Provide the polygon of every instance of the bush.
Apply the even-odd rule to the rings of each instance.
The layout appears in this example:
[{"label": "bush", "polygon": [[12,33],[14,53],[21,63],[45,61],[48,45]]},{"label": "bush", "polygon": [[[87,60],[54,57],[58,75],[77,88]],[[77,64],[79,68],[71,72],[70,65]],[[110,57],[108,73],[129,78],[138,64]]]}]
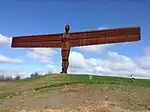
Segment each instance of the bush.
[{"label": "bush", "polygon": [[5,82],[15,80],[20,80],[20,76],[17,74],[18,75],[14,78],[11,76],[4,76],[3,74],[1,75],[0,76],[0,82]]},{"label": "bush", "polygon": [[39,73],[37,72],[33,73],[29,76],[31,77],[34,77],[39,76]]},{"label": "bush", "polygon": [[0,77],[0,81],[3,82],[9,81],[13,80],[12,76],[4,76],[3,73]]},{"label": "bush", "polygon": [[52,72],[48,72],[43,75],[48,75],[52,74]]}]

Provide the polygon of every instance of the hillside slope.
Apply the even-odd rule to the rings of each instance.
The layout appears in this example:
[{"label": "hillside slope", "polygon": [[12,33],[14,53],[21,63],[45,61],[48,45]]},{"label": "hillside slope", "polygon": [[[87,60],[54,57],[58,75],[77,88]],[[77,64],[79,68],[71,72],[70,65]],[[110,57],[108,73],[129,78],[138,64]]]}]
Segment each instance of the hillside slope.
[{"label": "hillside slope", "polygon": [[[60,74],[54,74],[56,75],[51,75],[39,76],[31,78],[24,79],[16,81],[6,82],[0,82],[0,106],[1,110],[12,110],[15,112],[18,110],[22,110],[24,109],[28,111],[31,110],[39,110],[48,108],[49,109],[63,109],[69,112],[69,110],[74,109],[73,111],[78,112],[82,110],[85,112],[94,112],[99,111],[103,112],[106,110],[111,112],[115,112],[118,110],[119,112],[124,111],[128,111],[129,109],[133,111],[150,111],[150,80],[142,79],[136,79],[134,83],[133,83],[127,78],[112,77],[102,76],[93,76],[91,83],[89,80],[89,76],[87,75]],[[87,109],[93,109],[97,109],[96,111]],[[62,112],[64,110],[59,110]]]}]

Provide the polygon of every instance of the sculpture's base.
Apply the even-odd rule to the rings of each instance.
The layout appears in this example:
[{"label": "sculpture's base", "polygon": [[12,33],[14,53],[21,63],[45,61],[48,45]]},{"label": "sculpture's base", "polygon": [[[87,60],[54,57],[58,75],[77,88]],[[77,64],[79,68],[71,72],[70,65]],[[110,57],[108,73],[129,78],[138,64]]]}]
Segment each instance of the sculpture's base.
[{"label": "sculpture's base", "polygon": [[60,75],[68,75],[65,73],[60,73]]},{"label": "sculpture's base", "polygon": [[62,68],[62,71],[59,73],[67,74],[67,69]]},{"label": "sculpture's base", "polygon": [[60,72],[60,74],[67,74],[67,72]]}]

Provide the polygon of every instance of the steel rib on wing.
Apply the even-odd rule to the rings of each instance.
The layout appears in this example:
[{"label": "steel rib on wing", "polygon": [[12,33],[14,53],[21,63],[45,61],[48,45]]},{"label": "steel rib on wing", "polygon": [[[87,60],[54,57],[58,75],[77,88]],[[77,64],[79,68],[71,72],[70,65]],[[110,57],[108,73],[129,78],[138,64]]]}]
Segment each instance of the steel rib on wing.
[{"label": "steel rib on wing", "polygon": [[127,28],[119,28],[115,29],[103,30],[92,31],[82,32],[70,33],[70,35],[71,41],[70,39],[71,47],[85,46],[90,45],[104,44],[117,43],[124,42],[139,41],[141,39],[140,34],[140,27],[129,27]]},{"label": "steel rib on wing", "polygon": [[63,34],[52,34],[50,35],[37,35],[27,36],[23,36],[13,37],[12,44],[11,46],[14,47],[27,47],[25,48],[30,47],[46,47],[57,48],[61,48],[61,36],[62,38]]}]

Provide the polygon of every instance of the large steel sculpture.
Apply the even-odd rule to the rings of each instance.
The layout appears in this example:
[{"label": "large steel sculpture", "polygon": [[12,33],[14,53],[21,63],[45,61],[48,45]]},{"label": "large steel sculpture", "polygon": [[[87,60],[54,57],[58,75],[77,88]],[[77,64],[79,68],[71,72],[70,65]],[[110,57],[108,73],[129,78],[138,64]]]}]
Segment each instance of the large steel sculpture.
[{"label": "large steel sculpture", "polygon": [[140,32],[140,27],[130,27],[124,28],[108,29],[91,31],[79,32],[75,32],[69,33],[70,27],[71,26],[67,25],[65,27],[65,33],[55,34],[40,35],[24,36],[13,37],[12,43],[12,47],[17,47],[15,48],[22,47],[28,48],[35,47],[40,47],[57,48],[61,48],[62,62],[62,69],[61,73],[67,73],[67,71],[69,64],[69,56],[71,47],[75,47],[92,45],[103,44],[117,43],[124,42],[138,41],[141,39]]}]

